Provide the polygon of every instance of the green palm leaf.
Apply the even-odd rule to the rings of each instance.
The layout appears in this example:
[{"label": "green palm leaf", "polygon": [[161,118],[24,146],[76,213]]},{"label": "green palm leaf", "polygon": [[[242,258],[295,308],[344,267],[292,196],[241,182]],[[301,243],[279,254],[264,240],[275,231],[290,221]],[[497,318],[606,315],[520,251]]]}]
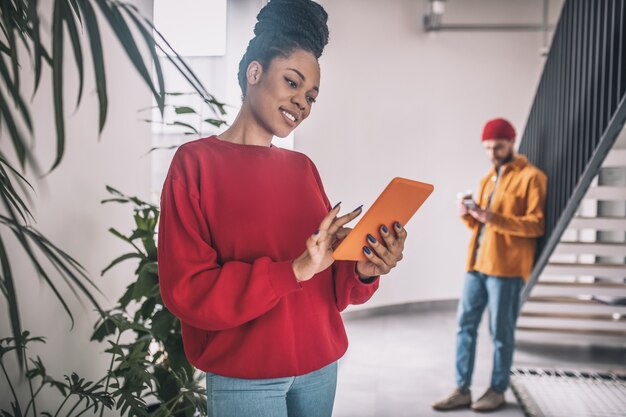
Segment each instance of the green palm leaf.
[{"label": "green palm leaf", "polygon": [[93,7],[91,5],[89,0],[80,0],[79,6],[82,12],[85,22],[90,43],[97,92],[99,103],[99,132],[102,132],[106,120],[108,107],[108,100],[106,92],[106,78],[101,37],[98,24]]},{"label": "green palm leaf", "polygon": [[[2,276],[0,277],[0,281],[2,284],[3,291],[8,302],[8,307],[13,335],[18,335],[22,334],[21,323],[19,313],[17,294],[15,289],[13,276],[6,250],[2,239],[0,235],[0,261],[2,272]],[[23,349],[18,349],[16,350],[19,362],[23,363],[24,358]]]},{"label": "green palm leaf", "polygon": [[164,94],[159,94],[156,90],[150,74],[144,62],[140,52],[129,28],[126,22],[117,7],[105,0],[94,0],[112,28],[116,36],[122,45],[128,57],[135,68],[144,81],[146,85],[150,88],[161,111],[163,114],[164,102]]},{"label": "green palm leaf", "polygon": [[54,6],[52,28],[52,56],[53,62],[52,67],[55,122],[57,138],[57,151],[55,160],[50,171],[54,170],[61,161],[64,152],[65,144],[65,136],[63,98],[63,44],[64,40],[63,21],[63,8],[64,0],[55,0]]},{"label": "green palm leaf", "polygon": [[[137,73],[150,89],[162,114],[164,110],[166,93],[162,67],[157,51],[165,52],[168,59],[216,114],[224,114],[224,105],[208,92],[190,68],[135,6],[114,0],[53,0],[51,18],[41,18],[38,11],[44,3],[37,0],[0,0],[0,63],[0,128],[16,156],[13,166],[5,153],[0,150],[0,204],[4,211],[0,216],[0,225],[12,235],[36,272],[65,310],[73,326],[73,314],[58,285],[66,285],[80,301],[85,300],[101,311],[95,295],[98,289],[78,262],[28,224],[34,220],[31,211],[33,187],[22,174],[28,169],[38,177],[42,171],[33,155],[29,140],[33,139],[33,123],[28,104],[20,93],[20,75],[29,74],[20,66],[18,46],[25,48],[34,67],[33,78],[33,97],[42,87],[42,76],[46,64],[51,70],[55,125],[56,154],[50,168],[44,171],[50,172],[57,168],[64,158],[66,144],[65,116],[63,91],[67,83],[63,73],[66,42],[70,46],[78,73],[78,85],[76,108],[80,106],[83,97],[85,71],[93,71],[99,108],[98,131],[102,133],[107,117],[109,104],[108,100],[104,56],[104,48],[99,23],[110,27]],[[6,235],[0,238],[0,292],[7,300],[8,312],[14,337],[18,338],[22,334],[19,308],[14,280],[23,278],[14,276],[6,246]],[[47,46],[42,43],[41,32],[43,23],[51,23],[51,43]],[[140,40],[147,45],[149,55],[143,56],[138,45]],[[87,36],[89,48],[83,50],[82,36]],[[118,262],[135,256],[119,257]],[[20,353],[19,360],[22,367],[24,359]],[[156,80],[152,79],[152,67]]]},{"label": "green palm leaf", "polygon": [[79,89],[76,107],[80,106],[83,90],[84,79],[83,72],[83,60],[82,49],[80,41],[76,23],[74,20],[74,13],[76,13],[76,17],[80,20],[80,16],[78,8],[71,5],[71,9],[65,4],[63,10],[64,15],[63,18],[68,29],[68,33],[69,33],[75,58],[79,79]]}]

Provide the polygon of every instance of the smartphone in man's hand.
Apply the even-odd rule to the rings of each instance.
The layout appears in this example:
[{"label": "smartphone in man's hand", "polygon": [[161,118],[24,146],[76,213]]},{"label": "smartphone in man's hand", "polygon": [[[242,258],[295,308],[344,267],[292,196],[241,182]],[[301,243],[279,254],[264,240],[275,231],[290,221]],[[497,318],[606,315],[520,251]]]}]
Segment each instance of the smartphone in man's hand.
[{"label": "smartphone in man's hand", "polygon": [[463,203],[466,207],[468,209],[474,209],[478,206],[477,205],[471,197],[469,198],[465,198],[463,199]]}]

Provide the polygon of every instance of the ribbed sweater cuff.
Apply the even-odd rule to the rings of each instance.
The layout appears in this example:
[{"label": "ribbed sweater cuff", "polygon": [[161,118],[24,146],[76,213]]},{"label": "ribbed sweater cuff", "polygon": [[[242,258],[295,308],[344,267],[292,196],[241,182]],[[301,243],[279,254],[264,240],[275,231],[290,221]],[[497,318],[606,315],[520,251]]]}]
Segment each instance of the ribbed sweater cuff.
[{"label": "ribbed sweater cuff", "polygon": [[271,284],[278,297],[281,297],[287,294],[301,289],[302,288],[294,273],[291,261],[286,261],[282,262],[274,262],[269,265],[268,271]]}]

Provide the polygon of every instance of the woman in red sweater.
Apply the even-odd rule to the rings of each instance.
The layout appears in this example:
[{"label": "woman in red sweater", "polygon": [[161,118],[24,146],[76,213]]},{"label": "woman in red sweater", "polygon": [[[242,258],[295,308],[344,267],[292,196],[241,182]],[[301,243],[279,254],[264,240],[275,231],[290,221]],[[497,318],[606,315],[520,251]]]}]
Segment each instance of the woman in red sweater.
[{"label": "woman in red sweater", "polygon": [[398,222],[392,231],[381,225],[382,243],[370,236],[363,246],[366,262],[333,261],[332,249],[350,230],[342,227],[361,213],[361,208],[339,217],[340,203],[331,208],[314,163],[302,153],[277,148],[271,144],[272,136],[285,137],[307,118],[319,92],[320,69],[317,61],[328,39],[327,14],[321,6],[309,0],[271,0],[259,13],[254,35],[241,61],[238,76],[243,95],[243,105],[233,125],[222,134],[186,143],[176,151],[163,187],[158,242],[159,275],[162,296],[167,308],[181,320],[185,352],[191,363],[207,373],[208,413],[214,417],[285,416],[327,417],[331,416],[336,383],[336,361],[345,353],[348,344],[340,313],[350,304],[365,303],[378,288],[380,275],[388,273],[401,258],[407,232]]}]

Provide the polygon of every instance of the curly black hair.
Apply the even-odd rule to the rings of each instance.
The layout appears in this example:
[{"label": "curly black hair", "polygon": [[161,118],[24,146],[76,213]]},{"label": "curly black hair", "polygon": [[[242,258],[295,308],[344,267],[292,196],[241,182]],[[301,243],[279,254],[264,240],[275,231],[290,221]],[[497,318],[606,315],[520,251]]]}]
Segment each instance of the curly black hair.
[{"label": "curly black hair", "polygon": [[244,97],[246,96],[247,88],[246,73],[249,63],[257,60],[265,69],[276,56],[288,57],[295,49],[301,49],[311,52],[317,59],[321,56],[329,37],[327,22],[328,15],[321,5],[310,0],[272,0],[260,10],[254,30],[255,37],[251,39],[239,65],[238,80]]}]

